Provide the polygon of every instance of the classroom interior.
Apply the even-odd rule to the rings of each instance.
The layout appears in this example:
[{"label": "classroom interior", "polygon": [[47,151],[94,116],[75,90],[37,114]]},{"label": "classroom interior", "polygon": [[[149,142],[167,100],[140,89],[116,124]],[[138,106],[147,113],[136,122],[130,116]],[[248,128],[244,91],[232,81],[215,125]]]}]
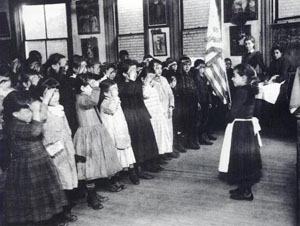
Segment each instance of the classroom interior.
[{"label": "classroom interior", "polygon": [[[251,202],[243,201],[239,202],[228,198],[228,190],[233,187],[225,182],[218,171],[218,164],[226,125],[223,114],[226,106],[219,106],[214,123],[215,135],[218,139],[211,145],[203,145],[197,150],[188,150],[179,157],[168,162],[163,171],[156,175],[153,180],[142,180],[139,186],[134,186],[125,178],[124,182],[127,187],[124,191],[112,193],[99,189],[100,193],[109,196],[109,200],[103,209],[97,211],[89,208],[84,200],[78,200],[72,211],[78,216],[78,221],[68,224],[75,226],[83,225],[90,226],[99,225],[122,226],[175,226],[218,225],[295,226],[300,222],[300,152],[300,117],[291,114],[287,105],[278,121],[271,120],[261,126],[263,175],[259,183],[254,186],[255,199]],[[52,53],[60,53],[70,59],[75,55],[97,59],[101,64],[118,62],[120,50],[127,50],[130,58],[142,63],[144,55],[150,55],[163,62],[169,57],[178,61],[182,56],[190,56],[192,63],[197,59],[205,59],[206,54],[209,13],[211,0],[158,0],[164,5],[162,18],[155,18],[150,6],[157,0],[0,0],[0,62],[9,64],[17,58],[27,59],[30,51],[37,50],[41,53],[43,64]],[[290,65],[286,82],[291,96],[294,80],[300,78],[300,40],[300,1],[290,0],[216,0],[217,9],[221,26],[224,58],[230,58],[233,66],[241,63],[244,50],[244,38],[249,35],[255,37],[255,49],[262,53],[264,63],[268,68],[272,60],[272,47],[279,44],[284,50],[284,55],[289,61]],[[244,4],[254,10],[246,17],[234,17],[233,4]]]}]

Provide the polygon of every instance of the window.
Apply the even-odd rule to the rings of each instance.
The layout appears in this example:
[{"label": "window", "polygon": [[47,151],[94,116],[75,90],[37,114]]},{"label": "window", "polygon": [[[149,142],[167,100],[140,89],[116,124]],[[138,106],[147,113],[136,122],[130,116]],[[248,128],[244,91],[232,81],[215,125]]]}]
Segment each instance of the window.
[{"label": "window", "polygon": [[44,63],[51,54],[55,53],[59,53],[68,56],[68,37],[66,3],[60,3],[58,4],[27,5],[22,6],[22,16],[24,28],[25,52],[27,58],[30,51],[34,50],[38,50],[42,55]]}]

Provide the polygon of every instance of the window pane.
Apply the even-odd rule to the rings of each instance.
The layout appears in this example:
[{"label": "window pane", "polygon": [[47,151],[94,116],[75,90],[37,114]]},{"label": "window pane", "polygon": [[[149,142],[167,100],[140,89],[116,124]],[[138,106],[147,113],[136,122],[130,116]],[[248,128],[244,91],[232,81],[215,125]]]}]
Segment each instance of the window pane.
[{"label": "window pane", "polygon": [[59,53],[67,57],[68,57],[68,55],[67,40],[54,40],[52,41],[47,41],[47,48],[48,58],[51,54],[55,53]]},{"label": "window pane", "polygon": [[45,41],[26,41],[25,44],[26,58],[28,58],[29,54],[30,51],[35,50],[39,51],[41,53],[42,57],[42,63],[45,63],[47,59],[46,56],[46,52]]},{"label": "window pane", "polygon": [[23,8],[23,18],[25,30],[25,34],[26,40],[35,39],[41,39],[46,38],[45,27],[44,12],[43,5],[24,5]]},{"label": "window pane", "polygon": [[66,38],[67,36],[67,25],[66,12],[66,8],[65,4],[49,4],[45,6],[46,21],[47,27],[47,37],[50,38]]}]

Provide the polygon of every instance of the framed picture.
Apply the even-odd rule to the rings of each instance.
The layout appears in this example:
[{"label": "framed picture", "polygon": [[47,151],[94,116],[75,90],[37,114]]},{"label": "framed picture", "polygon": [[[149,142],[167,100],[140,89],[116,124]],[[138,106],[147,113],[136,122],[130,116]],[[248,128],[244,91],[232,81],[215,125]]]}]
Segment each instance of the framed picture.
[{"label": "framed picture", "polygon": [[76,4],[77,23],[78,27],[78,33],[79,35],[84,34],[99,34],[100,32],[99,10],[99,7],[98,0],[86,0],[84,1],[77,1]]},{"label": "framed picture", "polygon": [[168,0],[147,0],[148,2],[148,20],[149,26],[156,26],[167,25],[167,6],[166,1]]},{"label": "framed picture", "polygon": [[231,26],[230,29],[229,33],[230,37],[230,48],[231,56],[242,56],[245,50],[244,41],[246,37],[247,36],[251,35],[251,25],[247,25],[243,26]]},{"label": "framed picture", "polygon": [[82,54],[86,59],[91,60],[99,60],[99,56],[98,41],[96,37],[92,37],[85,39],[81,39]]},{"label": "framed picture", "polygon": [[154,30],[150,33],[152,33],[152,42],[153,52],[153,56],[167,56],[167,48],[166,33],[160,30],[156,31]]},{"label": "framed picture", "polygon": [[224,0],[224,22],[231,22],[237,24],[241,20],[245,20],[245,22],[249,20],[257,20],[258,18],[258,1],[256,0]]},{"label": "framed picture", "polygon": [[0,30],[0,39],[9,39],[10,37],[9,23],[8,22],[7,13],[5,12],[0,12],[0,25],[1,23]]}]

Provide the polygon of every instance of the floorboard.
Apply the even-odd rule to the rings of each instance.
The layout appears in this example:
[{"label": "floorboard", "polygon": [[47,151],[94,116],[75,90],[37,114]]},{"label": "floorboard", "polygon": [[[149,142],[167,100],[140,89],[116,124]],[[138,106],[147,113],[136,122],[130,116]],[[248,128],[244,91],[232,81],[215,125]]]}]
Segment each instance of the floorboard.
[{"label": "floorboard", "polygon": [[110,200],[104,204],[104,209],[96,211],[89,208],[83,200],[73,210],[80,220],[70,225],[75,226],[170,226],[197,226],[201,225],[208,226],[254,226],[292,226],[296,225],[296,141],[290,138],[284,138],[262,135],[264,145],[261,149],[263,164],[263,176],[260,182],[253,187],[254,201],[236,201],[229,199],[228,190],[234,187],[219,179],[217,168],[223,136],[223,132],[219,132],[217,141],[211,146],[202,146],[200,150],[189,150],[178,159],[171,160],[163,172],[157,174],[154,180],[141,180],[141,184],[137,186],[131,185],[127,180],[128,188],[120,193],[109,193],[98,190],[100,194],[108,196]]}]

